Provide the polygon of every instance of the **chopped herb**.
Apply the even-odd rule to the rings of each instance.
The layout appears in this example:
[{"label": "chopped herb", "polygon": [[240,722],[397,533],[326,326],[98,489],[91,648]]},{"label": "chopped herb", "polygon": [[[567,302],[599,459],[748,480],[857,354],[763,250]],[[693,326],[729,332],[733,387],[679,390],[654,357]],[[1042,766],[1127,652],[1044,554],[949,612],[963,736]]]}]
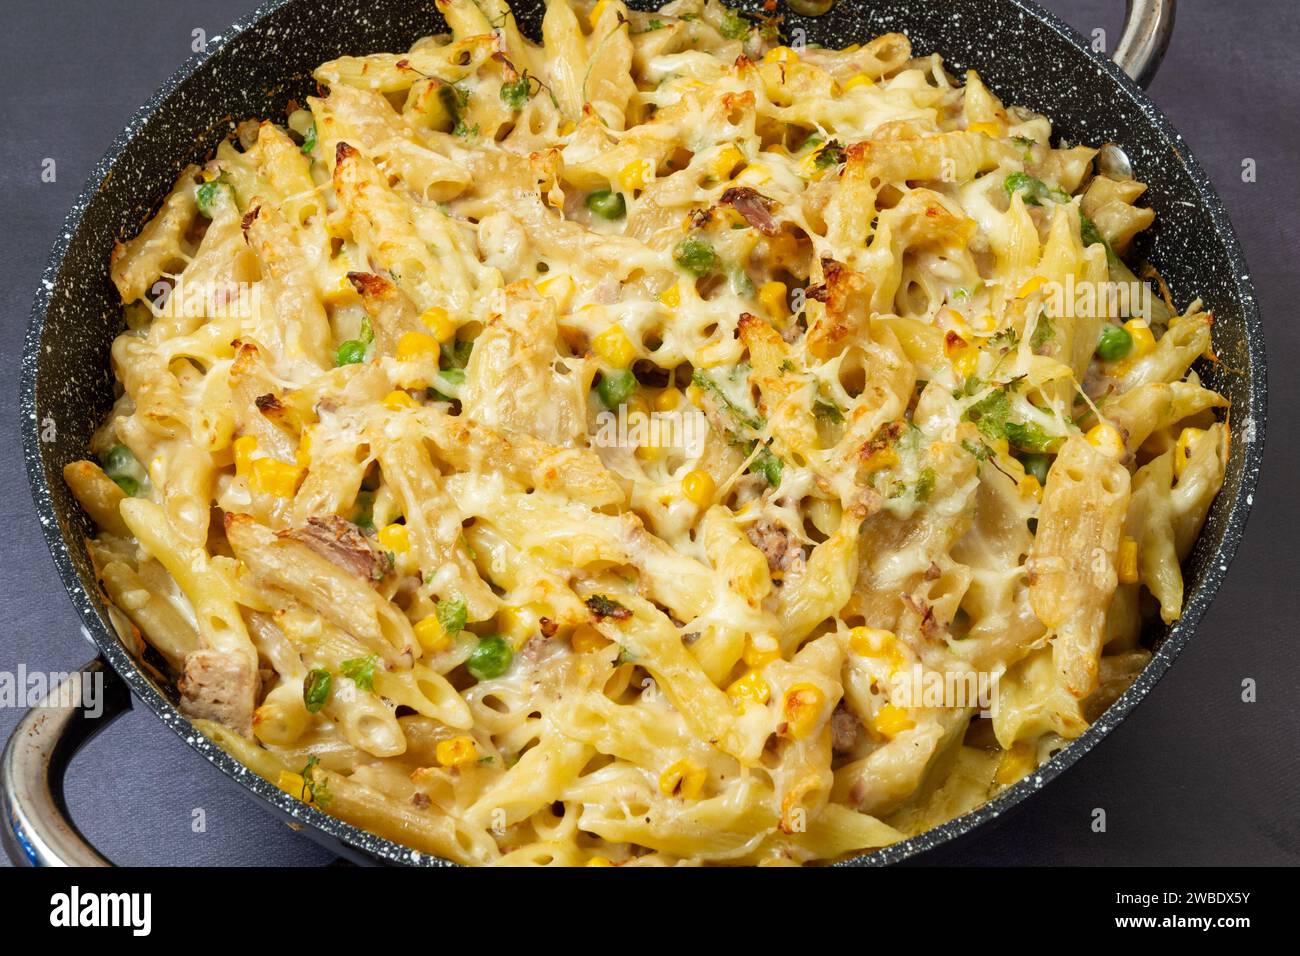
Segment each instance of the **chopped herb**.
[{"label": "chopped herb", "polygon": [[310,802],[314,803],[321,807],[327,807],[330,801],[328,782],[324,780],[316,781],[312,772],[320,763],[319,758],[312,754],[308,759],[301,773],[304,780]]},{"label": "chopped herb", "polygon": [[314,119],[310,126],[304,135],[303,142],[300,148],[304,155],[311,156],[314,152],[318,143],[318,137],[316,125]]},{"label": "chopped herb", "polygon": [[375,667],[378,662],[378,656],[373,654],[366,657],[344,660],[340,665],[340,671],[342,675],[351,679],[361,690],[373,692],[374,688],[373,684]]},{"label": "chopped herb", "polygon": [[1033,147],[1038,143],[1030,137],[1015,136],[1011,138],[1014,143],[1021,147],[1023,157],[1025,162],[1029,163],[1033,161]]},{"label": "chopped herb", "polygon": [[1040,206],[1047,200],[1052,200],[1056,202],[1068,202],[1070,198],[1069,194],[1058,188],[1050,187],[1040,180],[1022,172],[1016,172],[1007,176],[1004,182],[1004,189],[1009,199],[1017,192],[1021,192],[1023,200],[1027,205]]},{"label": "chopped herb", "polygon": [[1036,324],[1034,332],[1031,338],[1031,347],[1036,350],[1044,346],[1055,337],[1055,330],[1050,318],[1046,312],[1042,312]]},{"label": "chopped herb", "polygon": [[846,156],[844,148],[835,140],[831,140],[817,153],[814,162],[816,168],[824,170],[845,162]]},{"label": "chopped herb", "polygon": [[1030,453],[1019,456],[1026,473],[1035,477],[1039,484],[1045,486],[1052,459],[1046,454]]},{"label": "chopped herb", "polygon": [[374,341],[374,332],[368,316],[362,316],[358,337],[358,341],[368,346]]},{"label": "chopped herb", "polygon": [[328,670],[318,668],[309,671],[304,680],[303,691],[303,699],[308,712],[314,714],[320,711],[330,696],[332,685],[332,676]]},{"label": "chopped herb", "polygon": [[515,112],[522,110],[529,100],[531,93],[531,84],[526,72],[517,77],[517,79],[503,83],[499,93],[501,100]]},{"label": "chopped herb", "polygon": [[926,467],[920,473],[913,489],[913,496],[918,503],[925,503],[931,497],[937,481],[937,474],[933,468]]},{"label": "chopped herb", "polygon": [[692,376],[692,383],[711,393],[722,406],[740,424],[753,431],[761,431],[765,426],[765,420],[755,415],[749,415],[730,400],[715,381],[703,369],[695,369]]},{"label": "chopped herb", "polygon": [[978,443],[963,439],[961,444],[964,449],[979,461],[985,461],[990,459],[993,451],[981,442]]},{"label": "chopped herb", "polygon": [[995,440],[1006,437],[1006,426],[1010,411],[1010,404],[1005,389],[996,389],[979,401],[967,408],[964,416],[966,420],[974,422],[984,436],[990,440]]},{"label": "chopped herb", "polygon": [[499,677],[508,670],[513,658],[513,649],[508,641],[498,635],[491,635],[481,638],[466,662],[466,667],[470,674],[479,681]]},{"label": "chopped herb", "polygon": [[1014,328],[1008,328],[998,332],[989,339],[988,344],[994,348],[1009,349],[1015,348],[1019,343],[1019,336]]},{"label": "chopped herb", "polygon": [[775,488],[780,485],[783,467],[782,461],[765,445],[759,451],[757,455],[749,465],[748,472],[763,476],[771,487]]},{"label": "chopped herb", "polygon": [[814,402],[814,412],[818,418],[824,418],[835,424],[839,424],[845,421],[844,415],[837,405],[832,402],[818,397]]},{"label": "chopped herb", "polygon": [[721,24],[719,29],[724,38],[736,40],[744,38],[752,27],[750,21],[737,11],[724,7]]},{"label": "chopped herb", "polygon": [[647,22],[647,31],[656,31],[664,28],[664,24],[663,21],[657,18],[653,18]]},{"label": "chopped herb", "polygon": [[599,621],[609,616],[616,620],[624,620],[632,617],[632,612],[622,604],[604,595],[594,594],[586,600],[586,604]]},{"label": "chopped herb", "polygon": [[1109,264],[1118,264],[1118,258],[1110,244],[1100,232],[1092,219],[1080,213],[1080,234],[1082,243],[1085,247],[1098,243],[1104,246]]},{"label": "chopped herb", "polygon": [[447,635],[453,637],[460,633],[465,628],[467,621],[467,610],[465,602],[460,599],[447,599],[437,601],[435,608],[435,614],[439,624]]},{"label": "chopped herb", "polygon": [[1055,440],[1049,435],[1036,423],[1028,423],[1024,424],[1008,421],[1005,426],[1006,437],[1011,445],[1028,452],[1046,452]]},{"label": "chopped herb", "polygon": [[780,363],[779,370],[783,372],[796,372],[796,367],[793,361],[789,359],[785,359]]},{"label": "chopped herb", "polygon": [[358,493],[355,502],[356,510],[352,519],[353,523],[361,530],[374,533],[375,529],[373,518],[374,492],[363,490]]},{"label": "chopped herb", "polygon": [[464,120],[458,118],[452,130],[453,134],[460,138],[467,139],[479,137],[480,127],[478,123],[471,127],[466,125]]}]

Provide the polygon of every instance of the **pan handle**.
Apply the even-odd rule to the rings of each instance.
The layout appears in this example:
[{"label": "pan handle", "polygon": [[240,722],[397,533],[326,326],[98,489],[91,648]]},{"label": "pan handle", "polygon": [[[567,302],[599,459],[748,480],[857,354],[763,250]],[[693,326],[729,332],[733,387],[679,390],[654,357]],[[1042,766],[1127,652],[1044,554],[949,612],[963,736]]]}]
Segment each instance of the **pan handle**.
[{"label": "pan handle", "polygon": [[13,864],[22,867],[112,866],[77,829],[69,815],[62,784],[72,757],[104,727],[131,709],[131,697],[126,684],[98,657],[70,676],[21,719],[0,756],[0,841]]},{"label": "pan handle", "polygon": [[[1113,57],[1115,64],[1144,89],[1148,86],[1156,74],[1166,50],[1173,30],[1177,0],[1126,0],[1126,17],[1124,29]],[[834,7],[838,0],[786,0],[794,12],[809,17],[823,16]]]},{"label": "pan handle", "polygon": [[1113,57],[1115,64],[1140,86],[1146,88],[1155,76],[1167,49],[1174,26],[1177,0],[1126,0],[1126,23]]}]

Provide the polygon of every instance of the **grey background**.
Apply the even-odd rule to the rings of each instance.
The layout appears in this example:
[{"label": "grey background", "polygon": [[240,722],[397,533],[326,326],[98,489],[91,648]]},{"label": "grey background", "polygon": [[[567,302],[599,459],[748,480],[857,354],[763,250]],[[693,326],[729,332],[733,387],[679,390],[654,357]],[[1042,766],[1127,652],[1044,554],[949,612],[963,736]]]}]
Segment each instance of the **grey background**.
[{"label": "grey background", "polygon": [[[1006,821],[931,859],[951,863],[1201,864],[1300,864],[1300,814],[1297,807],[1300,676],[1297,672],[1297,555],[1290,536],[1297,528],[1295,411],[1300,404],[1294,368],[1300,358],[1297,199],[1300,8],[1293,0],[1182,0],[1174,42],[1150,91],[1208,171],[1236,226],[1256,282],[1267,335],[1271,382],[1268,452],[1248,532],[1225,585],[1188,650],[1141,707],[1092,754]],[[0,342],[0,550],[5,602],[0,615],[0,671],[73,669],[92,656],[42,541],[27,489],[18,436],[18,362],[33,291],[56,232],[92,166],[134,110],[190,55],[193,29],[213,36],[256,5],[252,0],[7,0],[0,55],[6,77],[0,107]],[[75,761],[68,787],[71,809],[82,830],[110,858],[122,864],[321,864],[331,855],[260,811],[141,707],[114,724]],[[1050,7],[1086,35],[1100,27],[1112,49],[1121,32],[1121,0],[1047,0]],[[0,707],[0,739],[8,736],[21,711]],[[1240,702],[1241,680],[1258,681],[1258,703]],[[1108,813],[1107,833],[1091,832],[1091,813],[1100,806]],[[57,162],[57,182],[41,182],[43,159]],[[1245,159],[1255,160],[1257,182],[1241,181]],[[193,833],[195,809],[204,810],[206,832]]]}]

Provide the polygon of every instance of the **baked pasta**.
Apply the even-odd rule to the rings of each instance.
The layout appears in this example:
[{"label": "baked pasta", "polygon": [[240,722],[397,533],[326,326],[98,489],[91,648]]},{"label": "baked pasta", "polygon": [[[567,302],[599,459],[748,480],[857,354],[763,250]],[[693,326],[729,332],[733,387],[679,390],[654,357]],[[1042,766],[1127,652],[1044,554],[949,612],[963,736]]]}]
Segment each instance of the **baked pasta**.
[{"label": "baked pasta", "polygon": [[1195,301],[1182,313],[1123,263],[1134,236],[1152,222],[1141,183],[1102,176],[1090,146],[1053,145],[1048,118],[1001,102],[972,70],[957,78],[896,33],[839,51],[783,41],[778,20],[746,17],[711,0],[678,0],[652,14],[612,1],[548,0],[538,44],[523,36],[503,0],[438,0],[450,30],[400,53],[338,58],[317,68],[318,93],[279,122],[242,122],[205,165],[186,168],[154,217],[112,257],[127,326],[111,348],[120,397],[67,481],[101,531],[88,546],[121,636],[170,682],[197,727],[259,774],[301,799],[419,852],[470,864],[765,864],[831,861],[883,846],[966,812],[1030,772],[1087,727],[1144,667],[1143,620],[1180,616],[1181,566],[1225,477],[1224,398],[1201,385],[1192,363],[1211,354],[1210,317]]}]

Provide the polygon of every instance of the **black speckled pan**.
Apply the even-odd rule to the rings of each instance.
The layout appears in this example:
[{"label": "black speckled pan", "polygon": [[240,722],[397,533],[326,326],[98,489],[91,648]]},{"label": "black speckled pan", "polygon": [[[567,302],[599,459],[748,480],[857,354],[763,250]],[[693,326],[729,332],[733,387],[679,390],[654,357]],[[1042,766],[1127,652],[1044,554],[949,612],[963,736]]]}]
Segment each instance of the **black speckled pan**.
[{"label": "black speckled pan", "polygon": [[[303,826],[307,834],[354,859],[408,864],[447,865],[318,812],[263,781],[196,733],[173,705],[174,694],[140,669],[110,628],[81,539],[93,529],[60,478],[63,464],[84,456],[88,437],[111,403],[109,345],[123,324],[107,269],[114,239],[131,235],[157,206],[184,163],[203,158],[231,128],[231,119],[282,115],[286,101],[309,93],[312,67],[337,55],[403,50],[418,37],[446,29],[432,2],[407,0],[273,0],[212,41],[209,52],[191,60],[135,115],[95,169],[59,235],[35,301],[23,359],[21,407],[23,435],[32,490],[53,559],[115,686],[114,671],[146,705],[201,754],[263,803]],[[1185,616],[1173,627],[1150,634],[1155,656],[1140,677],[1089,731],[1035,773],[978,810],[905,842],[859,857],[850,865],[876,865],[904,860],[966,833],[1011,809],[1086,754],[1136,706],[1187,644],[1226,572],[1244,528],[1261,460],[1265,420],[1265,350],[1250,277],[1225,211],[1181,137],[1138,87],[1114,65],[1091,54],[1082,38],[1051,15],[1023,0],[878,0],[845,0],[823,18],[787,17],[786,27],[806,29],[808,41],[840,46],[890,31],[906,31],[918,53],[941,52],[954,72],[973,66],[1006,102],[1030,106],[1052,118],[1059,138],[1092,144],[1110,141],[1123,145],[1158,217],[1137,252],[1160,268],[1181,308],[1199,294],[1215,314],[1214,346],[1222,361],[1201,371],[1210,385],[1230,397],[1232,451],[1227,478],[1188,565]],[[57,858],[104,863],[67,822],[51,822],[37,801],[60,805],[59,773],[71,750],[94,731],[67,719],[66,739],[48,744],[42,774],[23,763],[22,743],[12,744],[5,754],[5,843],[17,862],[42,863]],[[520,0],[515,7],[524,31],[537,34],[542,0]]]}]

